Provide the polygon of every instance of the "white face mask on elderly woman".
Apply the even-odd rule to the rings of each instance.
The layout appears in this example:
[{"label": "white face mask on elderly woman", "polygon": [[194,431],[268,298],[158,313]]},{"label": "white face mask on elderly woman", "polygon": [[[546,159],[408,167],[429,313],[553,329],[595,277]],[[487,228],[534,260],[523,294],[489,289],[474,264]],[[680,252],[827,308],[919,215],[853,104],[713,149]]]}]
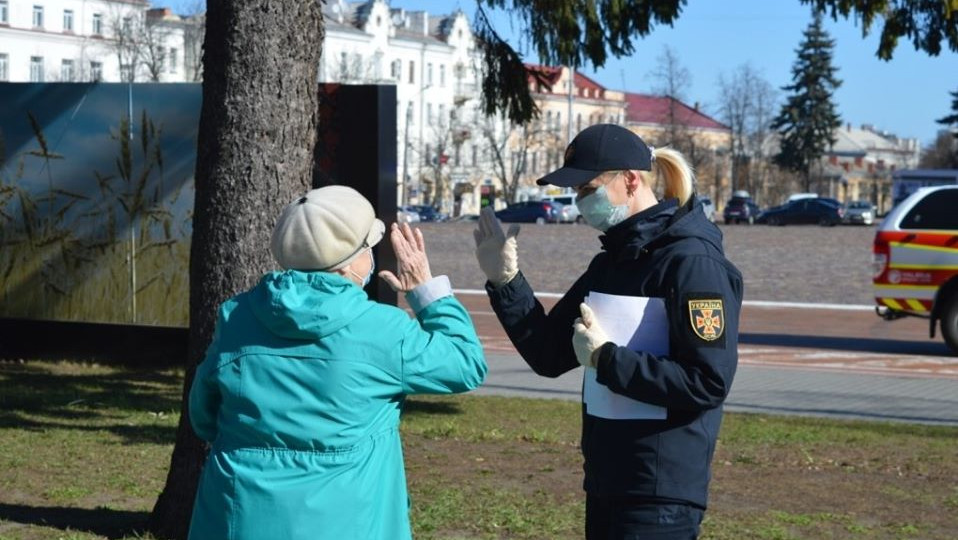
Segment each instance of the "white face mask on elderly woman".
[{"label": "white face mask on elderly woman", "polygon": [[588,224],[603,232],[626,219],[630,208],[626,205],[614,205],[610,202],[606,186],[602,185],[592,193],[578,200],[576,204],[581,214]]},{"label": "white face mask on elderly woman", "polygon": [[375,271],[375,259],[371,249],[367,250],[369,254],[370,262],[370,269],[368,273],[365,277],[359,275],[353,271],[351,267],[346,270],[352,274],[352,275],[361,280],[360,288],[365,288],[370,282]]}]

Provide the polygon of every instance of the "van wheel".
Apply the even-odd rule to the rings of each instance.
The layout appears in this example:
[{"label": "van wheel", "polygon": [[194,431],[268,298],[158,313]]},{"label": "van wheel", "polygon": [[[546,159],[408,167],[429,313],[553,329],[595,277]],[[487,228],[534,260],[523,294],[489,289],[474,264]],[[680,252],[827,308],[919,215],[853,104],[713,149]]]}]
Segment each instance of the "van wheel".
[{"label": "van wheel", "polygon": [[942,312],[942,317],[940,321],[940,329],[946,343],[954,354],[958,355],[958,294],[953,293],[949,299]]},{"label": "van wheel", "polygon": [[535,223],[541,225],[546,223],[546,222],[545,218],[541,217],[537,217]]},{"label": "van wheel", "polygon": [[575,223],[580,224],[584,223],[584,218],[580,215],[576,217],[575,222]]}]

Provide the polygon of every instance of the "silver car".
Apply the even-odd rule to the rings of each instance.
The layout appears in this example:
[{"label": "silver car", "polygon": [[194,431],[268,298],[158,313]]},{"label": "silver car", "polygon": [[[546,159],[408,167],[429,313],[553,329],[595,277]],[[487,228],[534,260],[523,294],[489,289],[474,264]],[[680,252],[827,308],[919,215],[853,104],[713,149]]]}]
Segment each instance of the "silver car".
[{"label": "silver car", "polygon": [[875,206],[871,202],[864,200],[857,200],[846,203],[845,210],[843,218],[843,222],[847,224],[852,224],[873,225],[876,214]]}]

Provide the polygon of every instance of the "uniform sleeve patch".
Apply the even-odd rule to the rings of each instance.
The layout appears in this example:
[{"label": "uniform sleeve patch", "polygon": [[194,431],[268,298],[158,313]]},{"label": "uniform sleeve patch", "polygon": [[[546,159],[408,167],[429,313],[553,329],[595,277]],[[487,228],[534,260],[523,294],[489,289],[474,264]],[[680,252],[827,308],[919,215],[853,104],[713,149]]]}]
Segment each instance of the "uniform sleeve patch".
[{"label": "uniform sleeve patch", "polygon": [[715,297],[688,299],[688,306],[691,326],[694,333],[697,337],[707,342],[713,342],[719,339],[724,335],[725,323],[725,315],[723,299],[717,295]]}]

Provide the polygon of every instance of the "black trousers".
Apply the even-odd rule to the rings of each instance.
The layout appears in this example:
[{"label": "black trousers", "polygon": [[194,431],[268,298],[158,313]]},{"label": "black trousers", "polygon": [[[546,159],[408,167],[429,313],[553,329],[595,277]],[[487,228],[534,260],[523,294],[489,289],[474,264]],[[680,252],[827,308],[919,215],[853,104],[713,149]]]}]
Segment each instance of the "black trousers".
[{"label": "black trousers", "polygon": [[694,540],[698,537],[700,525],[704,516],[704,510],[693,506],[680,504],[652,504],[631,498],[599,497],[587,495],[586,504],[586,540]]}]

